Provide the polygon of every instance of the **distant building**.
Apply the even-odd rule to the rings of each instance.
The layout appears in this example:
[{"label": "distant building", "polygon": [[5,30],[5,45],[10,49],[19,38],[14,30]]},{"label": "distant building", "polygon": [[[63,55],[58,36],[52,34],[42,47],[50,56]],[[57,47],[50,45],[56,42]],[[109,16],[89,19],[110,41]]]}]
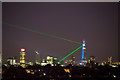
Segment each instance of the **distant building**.
[{"label": "distant building", "polygon": [[13,58],[7,58],[7,63],[8,67],[10,65],[15,65],[16,63],[16,58],[12,57]]},{"label": "distant building", "polygon": [[90,63],[93,63],[91,62],[95,63],[95,56],[91,56],[90,59]]},{"label": "distant building", "polygon": [[108,62],[104,61],[100,64],[103,66],[107,64],[107,63]]},{"label": "distant building", "polygon": [[53,57],[49,56],[47,56],[47,64],[53,64]]},{"label": "distant building", "polygon": [[68,60],[65,60],[63,64],[66,65],[68,65],[68,63],[69,65]]},{"label": "distant building", "polygon": [[108,57],[108,64],[111,65],[112,63],[112,57]]},{"label": "distant building", "polygon": [[41,63],[41,66],[46,66],[44,65],[50,64],[52,66],[56,66],[56,64],[58,61],[58,59],[51,56],[47,56],[47,59],[43,59]]},{"label": "distant building", "polygon": [[55,67],[57,65],[55,64],[59,61],[58,60],[57,58],[53,58],[53,63]]},{"label": "distant building", "polygon": [[90,68],[94,68],[99,64],[95,63],[95,56],[91,56],[89,60],[88,61],[87,66]]},{"label": "distant building", "polygon": [[71,58],[71,65],[74,66],[75,64],[75,57],[73,55]]},{"label": "distant building", "polygon": [[116,65],[120,65],[120,62],[113,62],[112,64]]},{"label": "distant building", "polygon": [[87,63],[86,56],[85,58],[85,54],[86,50],[85,52],[86,48],[85,40],[82,40],[82,53],[80,63],[80,65],[86,65]]},{"label": "distant building", "polygon": [[32,66],[33,66],[33,62],[28,62],[27,64],[31,65]]},{"label": "distant building", "polygon": [[38,51],[34,51],[36,52],[35,57],[36,58],[35,62],[36,64],[40,64],[40,55]]},{"label": "distant building", "polygon": [[43,59],[41,63],[41,66],[46,66],[47,64],[47,60]]},{"label": "distant building", "polygon": [[24,69],[25,67],[25,49],[23,48],[21,48],[20,57],[20,67],[21,65]]}]

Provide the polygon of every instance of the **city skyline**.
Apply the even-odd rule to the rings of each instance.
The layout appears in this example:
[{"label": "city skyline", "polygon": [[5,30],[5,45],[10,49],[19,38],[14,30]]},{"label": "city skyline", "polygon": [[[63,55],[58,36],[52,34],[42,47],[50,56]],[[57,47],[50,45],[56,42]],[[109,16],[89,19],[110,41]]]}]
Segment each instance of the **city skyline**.
[{"label": "city skyline", "polygon": [[[112,56],[115,61],[118,59],[117,46],[117,15],[118,17],[117,8],[117,3],[112,3],[106,2],[108,3],[4,3],[2,4],[3,8],[3,22],[6,22],[13,25],[19,26],[30,29],[36,30],[36,31],[57,36],[64,38],[82,43],[82,39],[86,41],[86,55],[84,55],[88,58],[91,56],[95,56],[101,58],[98,60]],[[25,30],[20,29],[8,26],[8,25],[3,24],[3,59],[7,57],[8,56],[17,56],[19,59],[19,52],[21,48],[25,48],[26,50],[26,58],[27,60],[31,59],[34,63],[35,62],[34,55],[35,57],[35,52],[33,51],[40,51],[40,55],[41,59],[43,59],[48,55],[57,57],[59,60],[61,59],[74,50],[78,47],[81,46],[75,43],[62,40],[59,39],[46,36]],[[77,63],[81,59],[82,49],[80,49],[72,55],[76,57]],[[69,59],[72,57],[68,58]]]}]

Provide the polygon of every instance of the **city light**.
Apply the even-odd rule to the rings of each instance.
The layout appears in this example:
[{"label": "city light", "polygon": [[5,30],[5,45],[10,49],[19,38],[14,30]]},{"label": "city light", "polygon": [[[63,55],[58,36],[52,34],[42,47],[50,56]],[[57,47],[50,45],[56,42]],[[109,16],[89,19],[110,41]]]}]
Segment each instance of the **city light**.
[{"label": "city light", "polygon": [[116,78],[116,75],[113,75],[114,78]]},{"label": "city light", "polygon": [[70,70],[68,69],[64,69],[64,71],[70,73]]},{"label": "city light", "polygon": [[47,73],[43,73],[44,77],[46,74]]},{"label": "city light", "polygon": [[30,73],[30,70],[28,69],[25,70],[27,71],[25,72]]},{"label": "city light", "polygon": [[71,77],[71,75],[68,76]]}]

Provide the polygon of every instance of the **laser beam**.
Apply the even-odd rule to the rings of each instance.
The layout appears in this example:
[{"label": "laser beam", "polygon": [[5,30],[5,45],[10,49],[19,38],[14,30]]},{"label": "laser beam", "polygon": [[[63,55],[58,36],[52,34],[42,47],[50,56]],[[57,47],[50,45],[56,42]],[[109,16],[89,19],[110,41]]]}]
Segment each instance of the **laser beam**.
[{"label": "laser beam", "polygon": [[59,61],[56,63],[58,64],[65,59],[78,50],[83,46],[81,46],[79,47],[73,51],[69,54]]},{"label": "laser beam", "polygon": [[83,44],[76,41],[71,40],[64,38],[53,35],[41,32],[28,28],[27,28],[20,26],[15,25],[4,22],[2,23],[5,24],[5,25],[17,28],[25,30],[32,32],[34,32],[42,35],[51,37],[63,40],[70,42],[76,43],[79,44]]}]

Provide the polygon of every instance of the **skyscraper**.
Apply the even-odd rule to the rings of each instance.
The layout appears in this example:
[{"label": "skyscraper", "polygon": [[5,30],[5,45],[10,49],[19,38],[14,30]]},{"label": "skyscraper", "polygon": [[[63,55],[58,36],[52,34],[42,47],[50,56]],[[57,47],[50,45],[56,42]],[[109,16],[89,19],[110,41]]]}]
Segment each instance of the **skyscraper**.
[{"label": "skyscraper", "polygon": [[82,47],[82,53],[81,58],[80,65],[83,65],[87,63],[87,61],[85,57],[85,48],[86,50],[85,45],[85,40],[82,40],[82,44],[83,42]]},{"label": "skyscraper", "polygon": [[36,58],[35,61],[36,64],[40,64],[40,55],[38,51],[34,51],[36,52],[35,57]]},{"label": "skyscraper", "polygon": [[25,49],[23,48],[21,48],[20,57],[20,64],[24,69],[25,67]]}]

